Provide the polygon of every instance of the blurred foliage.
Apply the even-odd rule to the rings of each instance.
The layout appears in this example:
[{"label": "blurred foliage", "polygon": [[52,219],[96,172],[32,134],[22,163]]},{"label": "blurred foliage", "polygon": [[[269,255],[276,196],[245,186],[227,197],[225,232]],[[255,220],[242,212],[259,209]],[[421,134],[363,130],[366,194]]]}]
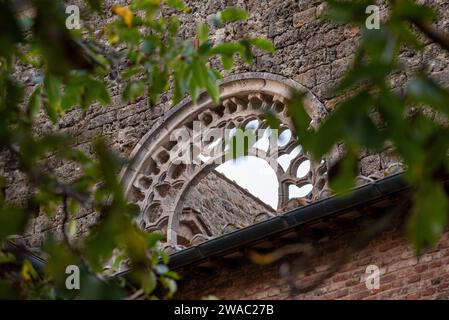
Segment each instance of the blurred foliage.
[{"label": "blurred foliage", "polygon": [[[16,159],[20,170],[34,186],[34,191],[24,205],[6,203],[4,192],[0,192],[0,243],[23,232],[28,222],[40,212],[53,216],[59,212],[63,217],[62,239],[48,238],[42,248],[49,260],[43,273],[37,272],[28,261],[19,262],[11,255],[0,250],[0,298],[122,298],[135,293],[147,298],[170,298],[176,290],[177,274],[167,268],[169,257],[161,249],[162,236],[141,231],[133,222],[138,209],[128,203],[117,176],[118,170],[129,162],[110,151],[105,140],[99,137],[92,145],[93,156],[70,146],[74,143],[70,136],[54,133],[36,135],[33,129],[36,116],[44,112],[52,122],[56,122],[71,108],[85,109],[94,103],[107,106],[111,101],[106,77],[118,77],[119,82],[125,84],[121,91],[124,102],[131,102],[146,96],[155,104],[161,94],[172,90],[174,105],[188,94],[196,101],[203,90],[218,104],[220,72],[211,66],[210,61],[219,57],[224,70],[232,68],[238,56],[245,63],[252,63],[254,47],[270,52],[274,51],[273,43],[263,38],[252,38],[214,44],[209,40],[210,26],[206,23],[198,24],[194,39],[184,39],[179,35],[180,15],[189,14],[189,8],[180,0],[132,0],[129,7],[115,6],[108,9],[117,17],[102,30],[115,54],[98,49],[87,25],[84,30],[68,30],[65,26],[66,15],[59,2],[48,0],[0,0],[0,143],[2,150]],[[288,109],[303,147],[317,159],[321,159],[339,143],[344,143],[346,155],[337,165],[330,184],[337,193],[344,193],[353,186],[359,153],[365,149],[378,152],[388,149],[403,159],[406,166],[405,178],[415,189],[414,204],[408,220],[408,234],[418,251],[434,243],[447,224],[449,203],[439,177],[449,169],[448,157],[449,137],[447,124],[449,92],[421,70],[406,70],[411,75],[403,92],[391,87],[391,76],[407,69],[399,60],[399,53],[405,48],[419,52],[423,50],[423,35],[449,51],[447,37],[431,27],[436,15],[432,10],[411,0],[388,1],[389,14],[378,30],[365,28],[366,8],[373,0],[343,1],[328,0],[329,18],[338,22],[358,26],[361,31],[360,41],[351,66],[335,90],[336,94],[345,97],[315,131],[309,130],[310,118],[305,111],[301,94],[297,93]],[[62,180],[42,163],[50,156],[74,163],[81,170],[74,181],[69,182]],[[99,212],[99,221],[84,238],[75,238],[78,208],[92,208]],[[245,20],[249,14],[240,8],[231,7],[217,13],[211,21],[215,26]],[[75,293],[65,288],[65,267],[74,264],[81,268],[81,290]],[[28,67],[36,68],[41,76],[35,77],[33,91],[16,74]],[[103,14],[105,9],[101,0],[85,0],[92,13]],[[122,262],[134,266],[125,277],[111,277]],[[273,114],[267,114],[267,118],[274,127],[280,124]],[[437,121],[427,115],[434,110],[444,121]],[[0,177],[0,189],[5,191],[6,181]],[[108,271],[103,270],[107,263],[111,265]],[[167,17],[162,12],[173,12]]]},{"label": "blurred foliage", "polygon": [[[411,0],[387,1],[388,16],[381,22],[380,29],[367,29],[365,22],[368,16],[365,12],[366,7],[375,3],[369,0],[347,1],[328,0],[328,19],[358,27],[360,31],[360,40],[351,65],[335,89],[335,95],[343,97],[332,112],[315,131],[309,130],[310,118],[305,111],[301,94],[297,93],[288,109],[303,147],[317,159],[321,159],[338,144],[344,143],[345,154],[342,160],[335,164],[330,183],[335,192],[344,193],[352,187],[358,170],[357,158],[362,150],[378,152],[387,150],[403,159],[406,168],[405,179],[415,188],[413,206],[408,218],[407,232],[418,253],[427,246],[434,244],[447,224],[449,211],[448,197],[444,190],[441,179],[449,171],[449,160],[448,156],[449,138],[448,118],[449,114],[449,91],[440,85],[422,70],[410,70],[400,61],[399,56],[402,50],[423,51],[425,38],[432,40],[445,50],[449,50],[448,37],[432,27],[436,15],[429,7],[418,4]],[[392,76],[406,71],[408,80],[403,91],[392,87]]]},{"label": "blurred foliage", "polygon": [[[254,46],[269,52],[275,51],[271,42],[263,38],[241,39],[237,41],[212,44],[209,38],[209,26],[205,23],[198,24],[196,38],[184,40],[179,33],[179,15],[189,14],[189,8],[180,0],[132,0],[128,7],[116,6],[104,8],[101,0],[86,0],[90,14],[101,14],[110,9],[116,18],[102,30],[115,54],[101,51],[96,44],[89,25],[84,26],[85,30],[70,30],[65,27],[66,14],[61,2],[49,0],[0,0],[0,143],[2,152],[7,153],[17,161],[19,170],[26,175],[34,190],[24,205],[6,203],[4,191],[0,193],[0,245],[15,235],[21,235],[30,219],[43,212],[51,217],[61,213],[63,220],[60,237],[47,239],[41,249],[48,258],[44,272],[39,274],[27,260],[20,262],[0,249],[0,298],[32,298],[47,299],[70,298],[120,298],[132,295],[149,298],[170,298],[176,290],[177,274],[167,267],[169,256],[161,250],[162,235],[143,232],[133,222],[139,209],[128,203],[117,175],[120,168],[129,163],[108,149],[106,141],[100,137],[92,144],[93,156],[74,147],[73,137],[57,133],[41,133],[37,135],[34,130],[36,115],[45,113],[55,124],[68,109],[79,108],[84,110],[94,103],[106,106],[111,102],[107,78],[113,76],[125,85],[122,91],[123,102],[131,102],[148,95],[154,105],[160,95],[173,88],[173,105],[188,94],[196,101],[200,92],[206,90],[215,103],[219,101],[218,81],[222,75],[210,65],[211,58],[220,58],[224,69],[231,69],[238,54],[245,63],[252,63]],[[71,182],[62,180],[49,168],[43,164],[49,156],[72,163],[80,170]],[[77,213],[80,208],[94,208],[99,214],[99,220],[84,238],[77,237]],[[249,14],[240,8],[231,7],[217,13],[213,19],[215,25],[245,20]],[[81,290],[74,292],[65,288],[66,270],[67,265],[79,265],[81,276]],[[31,67],[38,71],[32,91],[21,79],[20,72]],[[126,277],[112,277],[122,262],[133,267]],[[0,190],[5,190],[7,182],[0,178]],[[161,8],[169,8],[170,16],[165,16]],[[111,265],[110,269],[104,270],[106,263]]]}]

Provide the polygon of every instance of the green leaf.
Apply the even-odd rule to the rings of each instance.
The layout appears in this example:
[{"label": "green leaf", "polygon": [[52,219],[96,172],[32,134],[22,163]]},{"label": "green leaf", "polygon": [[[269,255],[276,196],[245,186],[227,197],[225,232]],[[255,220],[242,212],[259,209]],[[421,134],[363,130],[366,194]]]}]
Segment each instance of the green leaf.
[{"label": "green leaf", "polygon": [[410,131],[410,127],[407,123],[404,116],[404,109],[405,111],[404,101],[389,91],[385,89],[379,94],[378,103],[378,110],[386,124],[385,130],[390,139],[394,142],[396,147],[402,158],[408,163],[415,163],[420,162],[422,151],[419,145],[414,140]]},{"label": "green leaf", "polygon": [[144,276],[142,280],[142,288],[146,294],[148,294],[154,291],[157,285],[157,279],[155,274],[153,271],[149,271],[147,276]]},{"label": "green leaf", "polygon": [[170,260],[170,256],[164,251],[162,251],[161,250],[160,255],[162,259],[162,261],[164,264],[168,264]]},{"label": "green leaf", "polygon": [[[142,50],[145,54],[149,55],[154,54],[157,49],[157,48],[161,46],[161,39],[154,35],[149,35],[145,37],[142,44]],[[136,68],[140,67],[140,65],[139,65],[137,66],[133,67]]]},{"label": "green leaf", "polygon": [[67,110],[76,105],[77,105],[81,104],[81,100],[82,96],[85,92],[84,86],[80,84],[70,84],[65,87],[63,96],[61,102],[61,106],[62,110]]},{"label": "green leaf", "polygon": [[378,63],[376,64],[373,63],[365,65],[358,64],[353,67],[347,71],[344,77],[338,85],[336,89],[338,93],[339,92],[356,87],[358,87],[362,84],[372,83],[379,84],[384,81],[386,76],[392,72],[393,66],[389,64],[384,64]]},{"label": "green leaf", "polygon": [[86,0],[86,1],[92,9],[96,11],[101,12],[103,4],[102,5],[102,0]]},{"label": "green leaf", "polygon": [[16,261],[16,260],[15,256],[11,253],[10,252],[4,253],[1,250],[0,253],[0,265],[3,264],[11,263]]},{"label": "green leaf", "polygon": [[222,64],[224,69],[226,70],[230,70],[233,66],[234,61],[232,56],[223,54],[222,53],[221,58]]},{"label": "green leaf", "polygon": [[61,81],[57,77],[47,74],[44,80],[44,88],[47,98],[44,102],[44,106],[48,115],[52,121],[57,121],[58,115],[62,110],[61,103],[61,96],[62,98],[61,89]]},{"label": "green leaf", "polygon": [[174,294],[177,290],[177,285],[175,281],[173,279],[165,277],[161,277],[161,282],[163,285],[168,291],[165,297],[169,299],[172,298]]},{"label": "green leaf", "polygon": [[311,119],[305,109],[304,102],[304,94],[297,91],[294,91],[290,100],[287,107],[289,116],[290,116],[297,136],[299,141],[302,141],[302,145],[308,150],[310,150],[311,141],[309,129]]},{"label": "green leaf", "polygon": [[438,110],[443,112],[449,116],[449,93],[438,84],[423,74],[419,74],[416,78],[409,82],[407,89],[407,94],[413,99],[420,103],[428,105]]},{"label": "green leaf", "polygon": [[316,159],[321,159],[334,146],[336,142],[344,138],[348,141],[357,141],[357,139],[366,140],[364,137],[353,137],[354,134],[352,130],[363,132],[363,128],[360,130],[360,121],[367,123],[363,119],[363,114],[368,112],[372,106],[373,102],[371,96],[368,92],[363,91],[340,104],[336,109],[331,116],[321,123],[317,131],[313,137],[313,141],[307,142],[306,146],[312,153]]},{"label": "green leaf", "polygon": [[162,275],[168,272],[169,270],[167,266],[163,264],[158,264],[153,267],[153,268],[155,271],[157,273],[161,275]]},{"label": "green leaf", "polygon": [[241,8],[235,7],[229,7],[221,11],[218,15],[219,19],[223,22],[229,22],[245,20],[247,19],[249,15],[248,12]]},{"label": "green leaf", "polygon": [[441,185],[437,183],[425,181],[421,181],[414,197],[414,204],[412,214],[407,225],[407,229],[409,237],[413,242],[418,253],[424,248],[435,243],[441,233],[444,229],[448,221],[449,206],[447,197]]},{"label": "green leaf", "polygon": [[27,114],[31,120],[33,120],[38,112],[42,104],[41,90],[41,86],[36,86],[29,100],[27,108]]},{"label": "green leaf", "polygon": [[39,277],[37,272],[33,266],[29,261],[30,260],[24,260],[23,264],[22,265],[21,275],[23,280],[27,281],[31,281],[36,279]]},{"label": "green leaf", "polygon": [[[85,83],[83,85],[83,89],[82,93],[79,98],[81,107],[84,109],[88,108],[93,102],[98,101],[101,105],[105,105],[110,103],[110,99],[106,84],[103,80],[98,80],[94,78],[90,77],[85,79]],[[79,94],[79,92],[75,92],[75,95]]]},{"label": "green leaf", "polygon": [[182,64],[182,67],[181,67],[174,72],[174,87],[173,100],[173,104],[175,104],[179,103],[183,96],[187,91],[187,84],[184,78],[184,68],[185,64]]},{"label": "green leaf", "polygon": [[11,7],[11,2],[2,2],[2,6],[0,12],[0,26],[1,30],[0,37],[0,57],[9,57],[14,51],[15,45],[23,40],[23,35],[19,23],[16,19],[16,15]]},{"label": "green leaf", "polygon": [[418,4],[413,0],[403,0],[399,1],[393,1],[392,20],[403,20],[418,21],[426,23],[430,23],[434,21],[436,17],[435,12],[428,6]]},{"label": "green leaf", "polygon": [[233,54],[238,53],[243,51],[243,47],[242,44],[235,42],[225,42],[227,43],[222,43],[218,44],[211,49],[210,52],[211,55],[216,54],[220,54],[230,56],[232,57]]},{"label": "green leaf", "polygon": [[[136,28],[131,28],[123,27],[118,29],[117,28],[117,33],[120,39],[121,40],[127,43],[132,46],[136,46],[140,44],[141,38],[140,31]],[[137,53],[135,52],[133,51],[133,53]]]},{"label": "green leaf", "polygon": [[240,42],[242,45],[242,50],[240,53],[241,56],[244,62],[248,64],[252,64],[253,62],[253,54],[250,45],[249,41],[245,40],[240,41]]},{"label": "green leaf", "polygon": [[176,281],[180,280],[180,276],[174,271],[169,271],[164,274],[165,277],[172,278],[174,280],[178,280]]},{"label": "green leaf", "polygon": [[265,111],[263,116],[265,119],[267,123],[270,128],[278,130],[280,127],[281,122],[280,121],[277,116],[273,111],[269,110],[267,111]]},{"label": "green leaf", "polygon": [[157,67],[155,67],[151,75],[151,84],[149,87],[149,95],[153,104],[156,104],[158,96],[165,90],[168,88],[168,74],[165,68],[162,70]]},{"label": "green leaf", "polygon": [[100,104],[104,106],[111,103],[111,99],[105,81],[101,80],[97,80],[99,81],[95,81],[95,85],[94,87],[97,93],[97,95],[96,99]]},{"label": "green leaf", "polygon": [[15,299],[19,300],[21,297],[15,288],[8,282],[3,279],[0,279],[0,299],[4,300],[8,300]]},{"label": "green leaf", "polygon": [[365,22],[367,16],[366,11],[367,6],[373,4],[373,0],[359,0],[353,1],[331,0],[327,0],[328,8],[328,16],[333,20],[337,22],[348,23],[356,23],[361,24]]},{"label": "green leaf", "polygon": [[399,41],[416,50],[420,50],[423,48],[423,44],[422,44],[417,35],[417,33],[413,32],[410,28],[406,23],[391,23],[387,25],[389,29],[398,36]]},{"label": "green leaf", "polygon": [[170,17],[170,21],[167,29],[171,36],[176,36],[176,35],[178,32],[180,24],[179,20],[177,16],[173,15],[174,16]]},{"label": "green leaf", "polygon": [[346,139],[350,139],[360,145],[372,150],[380,151],[384,141],[384,134],[376,126],[372,121],[370,117],[366,114],[361,114],[358,116],[353,118],[350,125],[346,126]]},{"label": "green leaf", "polygon": [[243,54],[245,50],[245,48],[241,43],[233,42],[229,42],[225,43],[222,43],[215,46],[209,51],[209,55],[212,56],[218,54],[220,55],[224,70],[228,70],[232,68],[234,62],[233,55],[237,53]]},{"label": "green leaf", "polygon": [[192,76],[191,80],[194,84],[194,88],[201,89],[206,88],[211,96],[214,102],[218,102],[218,89],[213,88],[215,85],[215,79],[211,78],[207,68],[204,63],[201,59],[194,59],[192,63]]},{"label": "green leaf", "polygon": [[358,168],[357,159],[355,152],[351,147],[346,147],[349,149],[342,160],[338,161],[328,172],[329,176],[329,183],[332,190],[336,193],[342,195],[351,190],[354,186],[354,180],[358,172]]},{"label": "green leaf", "polygon": [[249,40],[250,43],[255,46],[270,53],[273,53],[275,50],[275,48],[272,42],[272,41],[269,40],[265,38],[254,38]]},{"label": "green leaf", "polygon": [[147,245],[149,248],[153,248],[159,242],[164,240],[165,238],[166,237],[162,234],[158,233],[151,233],[147,235]]},{"label": "green leaf", "polygon": [[161,0],[134,0],[132,1],[131,2],[131,9],[136,10],[144,9],[143,10],[156,6],[157,7],[161,5]]},{"label": "green leaf", "polygon": [[127,102],[133,102],[144,93],[145,87],[144,83],[140,81],[132,81],[134,82],[129,82],[126,86],[122,96],[124,101]]},{"label": "green leaf", "polygon": [[69,222],[68,233],[69,237],[73,238],[76,234],[77,230],[77,220],[74,219]]},{"label": "green leaf", "polygon": [[367,57],[369,57],[370,64],[377,65],[390,65],[391,67],[395,67],[395,63],[397,59],[397,55],[399,51],[400,45],[398,35],[390,30],[389,28],[382,28],[380,29],[364,29],[362,33],[362,47]]},{"label": "green leaf", "polygon": [[202,43],[207,42],[209,38],[209,29],[207,25],[208,24],[202,23],[197,26],[197,30],[198,38],[201,44]]},{"label": "green leaf", "polygon": [[182,0],[167,0],[167,4],[172,7],[176,9],[181,10],[188,13],[189,9],[186,5]]},{"label": "green leaf", "polygon": [[211,98],[214,103],[218,104],[219,100],[219,87],[217,83],[218,78],[217,77],[216,73],[212,70],[211,69],[207,69],[207,73],[208,75],[206,85],[207,90]]}]

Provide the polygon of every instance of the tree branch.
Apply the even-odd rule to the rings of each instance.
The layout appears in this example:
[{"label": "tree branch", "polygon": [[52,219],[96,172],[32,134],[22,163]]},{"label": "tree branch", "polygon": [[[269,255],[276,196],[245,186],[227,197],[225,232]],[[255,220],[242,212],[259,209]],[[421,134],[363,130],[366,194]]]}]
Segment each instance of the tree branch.
[{"label": "tree branch", "polygon": [[445,34],[434,28],[433,29],[431,23],[426,23],[415,19],[410,21],[417,28],[430,39],[441,46],[445,50],[449,51],[449,38]]}]

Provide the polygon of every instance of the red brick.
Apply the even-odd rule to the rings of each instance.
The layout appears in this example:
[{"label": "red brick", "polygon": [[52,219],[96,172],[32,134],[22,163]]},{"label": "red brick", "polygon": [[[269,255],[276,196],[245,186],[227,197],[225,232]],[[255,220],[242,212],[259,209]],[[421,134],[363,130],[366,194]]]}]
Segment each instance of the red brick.
[{"label": "red brick", "polygon": [[430,271],[430,272],[425,273],[421,275],[421,280],[427,280],[435,278],[437,278],[436,273],[434,271]]},{"label": "red brick", "polygon": [[425,289],[424,289],[421,293],[423,297],[429,296],[434,294],[436,291],[436,289],[434,288],[427,288]]},{"label": "red brick", "polygon": [[281,292],[280,288],[271,288],[269,289],[268,290],[268,297],[273,297],[279,295]]},{"label": "red brick", "polygon": [[441,267],[442,264],[441,261],[433,261],[430,265],[431,268],[437,268]]},{"label": "red brick", "polygon": [[368,297],[370,294],[371,293],[367,290],[365,290],[353,295],[354,299],[358,300]]},{"label": "red brick", "polygon": [[421,273],[427,270],[428,270],[428,265],[419,265],[414,268],[414,269],[417,273]]},{"label": "red brick", "polygon": [[420,292],[416,292],[414,293],[408,294],[405,298],[408,300],[416,300],[420,298],[421,297],[421,293]]},{"label": "red brick", "polygon": [[335,295],[335,298],[338,299],[348,295],[349,291],[348,289],[342,289],[338,291],[337,291]]},{"label": "red brick", "polygon": [[380,278],[381,283],[385,283],[390,282],[396,279],[398,277],[393,273],[388,273],[390,274],[382,275]]},{"label": "red brick", "polygon": [[446,283],[442,284],[438,286],[438,290],[439,292],[446,291],[449,287],[449,283]]},{"label": "red brick", "polygon": [[352,279],[353,280],[349,280],[345,282],[345,285],[348,287],[354,286],[360,283],[360,280]]},{"label": "red brick", "polygon": [[381,252],[385,252],[391,249],[394,249],[396,245],[396,243],[392,242],[387,242],[387,243],[379,247],[379,251]]},{"label": "red brick", "polygon": [[390,283],[382,283],[381,281],[380,286],[380,287],[378,291],[381,291],[379,292],[390,290],[392,288],[392,284]]},{"label": "red brick", "polygon": [[420,281],[421,278],[420,275],[414,274],[416,275],[412,275],[408,277],[407,282],[409,284],[414,283]]}]

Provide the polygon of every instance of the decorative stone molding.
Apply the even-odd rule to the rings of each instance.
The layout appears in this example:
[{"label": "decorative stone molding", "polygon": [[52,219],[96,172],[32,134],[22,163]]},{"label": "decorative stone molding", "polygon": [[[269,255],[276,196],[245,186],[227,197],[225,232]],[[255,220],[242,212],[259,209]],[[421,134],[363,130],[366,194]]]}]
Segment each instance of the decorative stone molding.
[{"label": "decorative stone molding", "polygon": [[[263,116],[265,111],[269,110],[277,115],[281,123],[281,132],[294,129],[287,113],[286,105],[291,96],[292,89],[306,93],[306,109],[312,120],[311,126],[317,125],[327,112],[323,105],[306,89],[294,81],[276,75],[265,73],[245,73],[227,78],[220,86],[220,103],[216,106],[205,92],[194,105],[190,98],[186,99],[168,111],[162,118],[160,124],[148,132],[135,147],[131,155],[134,159],[133,164],[121,171],[121,179],[130,200],[139,206],[141,211],[138,222],[141,227],[149,231],[159,231],[166,234],[167,244],[176,250],[195,243],[210,238],[206,227],[202,222],[200,213],[187,211],[183,204],[188,190],[193,187],[212,170],[218,167],[214,160],[225,157],[225,150],[211,155],[209,159],[190,163],[173,163],[171,155],[182,146],[180,141],[170,141],[171,134],[177,129],[183,128],[192,132],[193,121],[200,121],[201,131],[206,137],[210,130],[218,128],[245,128],[249,122],[257,120],[257,127],[264,130],[268,127]],[[297,177],[298,167],[309,159],[303,152],[292,133],[290,139],[274,150],[271,145],[263,151],[250,148],[249,155],[255,155],[267,161],[276,173],[279,183],[278,215],[284,210],[289,199],[289,186],[300,187],[310,183],[313,187],[312,191],[305,197],[307,202],[313,202],[320,198],[327,187],[326,174],[326,162],[311,163],[309,172],[305,176]],[[283,155],[291,154],[292,150],[296,151],[285,171],[276,160]],[[259,222],[264,215],[254,212],[254,221]],[[200,144],[206,149],[215,141],[211,140]],[[224,149],[226,143],[224,138],[221,143]]]}]

